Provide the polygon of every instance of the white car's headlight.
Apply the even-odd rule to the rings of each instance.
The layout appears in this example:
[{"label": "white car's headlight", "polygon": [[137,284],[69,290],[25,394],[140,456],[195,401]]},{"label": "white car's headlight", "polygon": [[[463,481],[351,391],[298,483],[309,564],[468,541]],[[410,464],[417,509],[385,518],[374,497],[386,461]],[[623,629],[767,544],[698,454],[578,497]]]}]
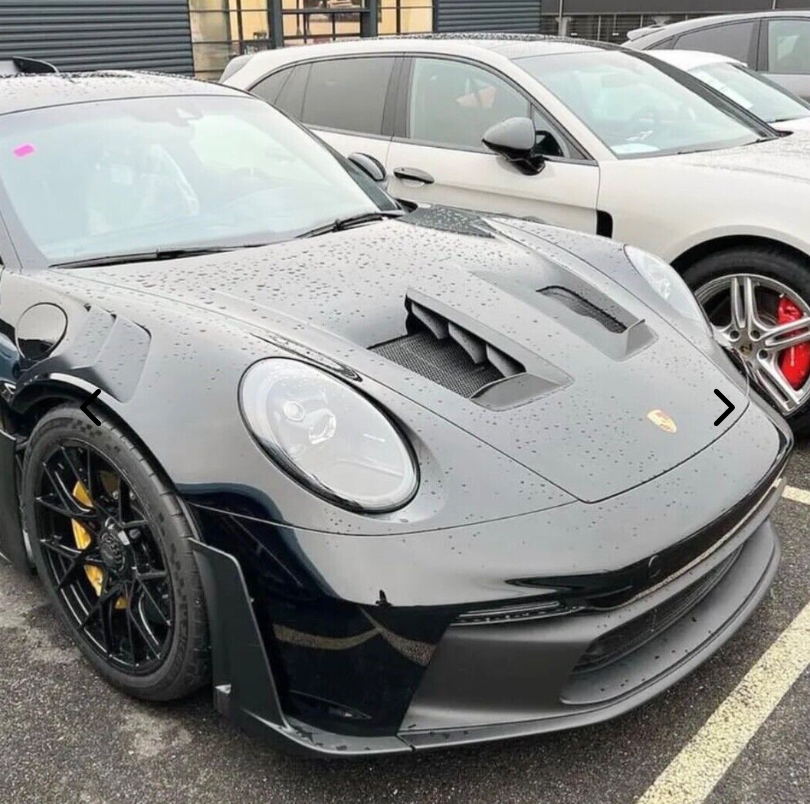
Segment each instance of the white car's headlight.
[{"label": "white car's headlight", "polygon": [[240,389],[240,402],[244,417],[251,431],[273,460],[294,477],[317,493],[347,507],[372,512],[390,511],[403,506],[414,496],[418,485],[418,472],[411,450],[393,424],[374,404],[353,388],[324,371],[293,359],[271,358],[254,364],[244,375]]},{"label": "white car's headlight", "polygon": [[633,246],[625,246],[625,252],[630,262],[650,286],[673,308],[683,317],[696,323],[705,331],[710,332],[710,326],[702,309],[689,288],[674,268],[657,256]]}]

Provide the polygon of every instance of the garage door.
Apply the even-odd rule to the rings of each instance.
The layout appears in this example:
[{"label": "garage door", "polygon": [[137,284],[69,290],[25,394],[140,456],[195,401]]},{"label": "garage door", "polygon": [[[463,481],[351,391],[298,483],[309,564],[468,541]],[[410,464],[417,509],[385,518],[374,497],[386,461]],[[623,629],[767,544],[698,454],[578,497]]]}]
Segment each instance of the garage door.
[{"label": "garage door", "polygon": [[436,32],[502,32],[539,33],[541,22],[541,0],[434,0],[436,12]]},{"label": "garage door", "polygon": [[193,69],[188,0],[0,0],[0,59],[18,55],[45,59],[55,64],[60,70],[139,69],[191,74]]}]

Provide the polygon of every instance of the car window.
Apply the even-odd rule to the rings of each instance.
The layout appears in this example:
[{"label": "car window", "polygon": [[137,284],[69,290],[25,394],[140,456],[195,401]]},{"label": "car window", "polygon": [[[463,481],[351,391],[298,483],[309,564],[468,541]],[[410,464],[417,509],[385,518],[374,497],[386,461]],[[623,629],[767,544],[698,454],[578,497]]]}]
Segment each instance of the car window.
[{"label": "car window", "polygon": [[528,100],[508,83],[492,73],[476,66],[456,61],[423,58],[414,60],[411,82],[408,118],[408,137],[415,141],[467,149],[486,150],[482,143],[483,134],[493,125],[512,117],[528,117],[530,108]]},{"label": "car window", "polygon": [[304,96],[310,69],[310,64],[302,64],[293,68],[292,73],[282,86],[274,102],[275,106],[297,120],[301,119]]},{"label": "car window", "polygon": [[777,75],[801,75],[810,74],[810,20],[788,19],[784,20],[770,20],[768,26],[768,72]]},{"label": "car window", "polygon": [[771,123],[797,119],[810,116],[810,105],[765,77],[740,64],[728,63],[714,63],[700,66],[689,71],[705,83],[721,92],[736,103],[767,122]]},{"label": "car window", "polygon": [[682,49],[718,53],[748,63],[752,38],[755,28],[755,23],[750,21],[706,28],[683,34],[675,43],[675,49]]},{"label": "car window", "polygon": [[615,50],[520,58],[515,62],[552,92],[618,157],[625,158],[712,149],[750,143],[765,134],[730,107],[725,112],[722,101],[711,95],[700,93],[679,79],[680,72],[624,51]]},{"label": "car window", "polygon": [[285,84],[293,72],[293,68],[290,67],[276,72],[259,81],[251,90],[256,95],[274,105]]},{"label": "car window", "polygon": [[303,109],[302,120],[309,125],[374,135],[381,135],[385,103],[395,60],[392,56],[319,61],[312,63]]},{"label": "car window", "polygon": [[148,97],[60,106],[5,115],[0,133],[0,203],[9,202],[0,215],[51,264],[143,250],[235,246],[284,240],[339,218],[391,207],[391,202],[369,181],[364,182],[325,146],[264,102],[246,96]]}]

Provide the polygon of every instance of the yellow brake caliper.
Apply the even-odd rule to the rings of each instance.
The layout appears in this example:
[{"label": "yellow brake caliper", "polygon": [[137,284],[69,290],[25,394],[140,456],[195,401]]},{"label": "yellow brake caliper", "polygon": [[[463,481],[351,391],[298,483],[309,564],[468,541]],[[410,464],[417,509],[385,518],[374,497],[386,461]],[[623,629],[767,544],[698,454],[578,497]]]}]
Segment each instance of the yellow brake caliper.
[{"label": "yellow brake caliper", "polygon": [[[87,529],[77,519],[72,519],[71,524],[75,543],[78,549],[83,550],[90,546],[92,538]],[[97,595],[101,596],[104,578],[104,572],[101,567],[90,565],[85,565],[85,573],[90,583]],[[82,483],[77,481],[72,492],[74,498],[84,506],[92,508],[93,504],[91,497]],[[119,610],[127,608],[127,600],[122,596],[116,601],[115,608]]]}]

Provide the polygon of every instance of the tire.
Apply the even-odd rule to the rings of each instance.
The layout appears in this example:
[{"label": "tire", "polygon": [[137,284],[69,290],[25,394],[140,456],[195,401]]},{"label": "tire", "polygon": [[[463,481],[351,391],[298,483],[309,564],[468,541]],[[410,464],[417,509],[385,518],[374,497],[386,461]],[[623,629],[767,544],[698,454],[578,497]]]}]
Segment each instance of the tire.
[{"label": "tire", "polygon": [[[25,518],[37,569],[60,619],[92,667],[112,685],[134,697],[152,701],[167,701],[184,697],[210,682],[209,632],[203,590],[190,543],[193,532],[179,500],[169,483],[122,428],[106,419],[97,427],[75,406],[60,406],[44,415],[31,434],[23,465],[22,488]],[[85,562],[65,574],[75,579],[60,592],[57,588],[57,570],[77,563],[75,559],[55,552],[53,545],[77,552],[81,544],[70,545],[76,521],[47,507],[42,500],[64,502],[51,478],[68,467],[87,478],[85,485],[92,489],[95,477],[95,503],[86,501],[95,519],[80,522],[92,543],[82,554],[97,562],[103,581],[93,576],[100,589],[94,587]],[[100,524],[102,499],[108,510],[125,496],[130,516],[120,516],[141,527],[117,528],[108,517],[106,525]],[[83,630],[80,615],[100,606],[100,610]],[[115,531],[128,544],[118,550],[111,535]],[[142,567],[151,559],[155,564],[154,579]],[[106,490],[117,472],[118,492]],[[82,465],[82,455],[91,455]]]},{"label": "tire", "polygon": [[[776,246],[759,246],[734,248],[710,254],[700,259],[683,272],[683,278],[700,299],[701,291],[707,289],[713,281],[734,275],[749,274],[776,281],[787,288],[791,295],[810,309],[810,262]],[[768,392],[760,388],[763,397],[787,417],[795,433],[800,434],[810,432],[810,391],[800,406],[791,411],[786,411],[776,404]]]}]

